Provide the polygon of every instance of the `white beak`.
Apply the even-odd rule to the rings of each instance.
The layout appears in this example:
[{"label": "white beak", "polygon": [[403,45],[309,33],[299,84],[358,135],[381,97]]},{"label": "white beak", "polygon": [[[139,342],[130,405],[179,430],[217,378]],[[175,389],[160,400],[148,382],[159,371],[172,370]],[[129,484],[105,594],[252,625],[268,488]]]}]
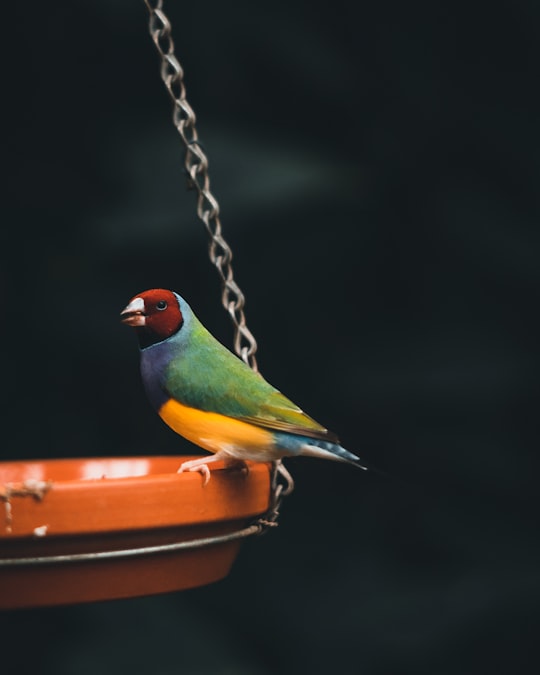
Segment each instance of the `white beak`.
[{"label": "white beak", "polygon": [[145,306],[144,301],[141,297],[136,297],[129,303],[121,313],[122,321],[125,324],[133,327],[144,326],[146,322],[145,313]]}]

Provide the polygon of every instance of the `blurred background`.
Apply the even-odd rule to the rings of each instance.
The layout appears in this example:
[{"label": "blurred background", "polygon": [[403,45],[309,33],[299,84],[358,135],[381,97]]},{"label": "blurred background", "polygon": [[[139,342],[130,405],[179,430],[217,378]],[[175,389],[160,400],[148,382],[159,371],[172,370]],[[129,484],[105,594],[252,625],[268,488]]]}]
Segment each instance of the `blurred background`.
[{"label": "blurred background", "polygon": [[[288,462],[298,487],[284,505],[279,529],[246,544],[229,578],[213,586],[167,596],[1,614],[2,673],[257,675],[305,673],[452,675],[535,672],[539,662],[536,640],[539,626],[538,355],[540,131],[539,127],[540,5],[533,2],[374,3],[165,3],[201,140],[210,159],[211,184],[222,208],[224,234],[234,250],[236,279],[246,294],[248,323],[259,342],[259,365],[266,378],[343,439],[342,443],[384,473],[364,473],[342,465],[307,459]],[[174,129],[143,1],[31,2],[11,6],[7,16],[2,79],[5,162],[0,282],[3,359],[3,459],[191,452],[191,447],[163,425],[147,403],[140,383],[136,339],[117,319],[128,300],[141,290],[163,285],[184,295],[210,330],[230,347],[233,330],[221,306],[218,276],[208,261],[206,235],[195,214],[195,196],[185,188],[182,147]]]}]

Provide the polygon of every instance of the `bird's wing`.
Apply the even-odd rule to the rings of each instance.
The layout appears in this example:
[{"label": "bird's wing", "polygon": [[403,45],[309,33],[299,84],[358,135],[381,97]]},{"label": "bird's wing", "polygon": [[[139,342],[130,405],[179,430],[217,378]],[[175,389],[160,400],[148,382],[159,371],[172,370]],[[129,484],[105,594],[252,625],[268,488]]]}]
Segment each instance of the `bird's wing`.
[{"label": "bird's wing", "polygon": [[238,419],[272,430],[291,433],[331,442],[339,443],[337,436],[318,423],[278,391],[272,387],[272,391],[268,397],[257,409],[255,414],[239,415]]},{"label": "bird's wing", "polygon": [[[339,444],[339,439],[336,435],[320,425],[304,413],[301,413],[301,418],[298,423],[294,424],[283,420],[273,419],[259,416],[255,417],[249,416],[242,416],[237,419],[274,431],[280,431]],[[307,424],[308,421],[313,423],[317,426],[311,426]]]},{"label": "bird's wing", "polygon": [[296,405],[228,350],[199,325],[197,339],[189,345],[189,353],[177,359],[172,359],[161,385],[169,396],[187,406],[236,418],[270,430],[287,432],[333,442],[339,442],[334,434],[307,415]]}]

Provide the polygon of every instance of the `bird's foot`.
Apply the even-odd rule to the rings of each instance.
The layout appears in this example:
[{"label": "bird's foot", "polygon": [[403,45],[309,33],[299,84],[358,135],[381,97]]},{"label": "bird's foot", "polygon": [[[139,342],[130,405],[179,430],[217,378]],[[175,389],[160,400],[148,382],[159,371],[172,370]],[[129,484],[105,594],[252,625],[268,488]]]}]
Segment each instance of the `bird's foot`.
[{"label": "bird's foot", "polygon": [[241,472],[246,478],[249,474],[249,468],[247,464],[244,460],[235,458],[226,461],[226,467],[227,469]]},{"label": "bird's foot", "polygon": [[207,464],[207,459],[203,458],[202,460],[200,459],[183,462],[177,471],[177,473],[182,473],[185,471],[196,471],[201,473],[204,479],[203,483],[203,487],[207,485],[209,481],[211,476],[210,471]]}]

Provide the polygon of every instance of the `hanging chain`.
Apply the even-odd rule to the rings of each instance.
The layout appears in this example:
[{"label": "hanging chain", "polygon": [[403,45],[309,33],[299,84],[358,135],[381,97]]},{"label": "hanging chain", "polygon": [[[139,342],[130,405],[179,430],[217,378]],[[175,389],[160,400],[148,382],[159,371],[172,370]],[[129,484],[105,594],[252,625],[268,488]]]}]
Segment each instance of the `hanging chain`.
[{"label": "hanging chain", "polygon": [[257,523],[261,529],[262,534],[269,528],[277,526],[280,513],[280,509],[283,498],[289,495],[294,489],[294,480],[280,459],[272,463],[271,482],[271,496],[269,509],[262,517],[258,519]]},{"label": "hanging chain", "polygon": [[[232,260],[232,250],[222,235],[219,204],[211,192],[207,157],[201,146],[195,125],[196,116],[186,98],[183,69],[175,55],[170,22],[163,10],[163,0],[144,0],[149,12],[149,32],[161,59],[161,77],[173,104],[173,122],[182,140],[185,152],[184,164],[188,177],[188,187],[197,191],[197,215],[202,220],[209,235],[209,258],[216,268],[222,281],[222,303],[232,320],[234,327],[234,348],[237,355],[257,373],[256,353],[258,344],[247,326],[244,313],[245,297],[233,277]],[[282,499],[293,491],[295,481],[279,459],[272,464],[271,483],[271,500],[268,512],[256,522],[263,531],[272,526],[276,526]]]},{"label": "hanging chain", "polygon": [[173,122],[182,140],[185,151],[184,165],[188,175],[188,187],[197,191],[197,215],[203,222],[210,237],[209,248],[210,259],[217,269],[222,282],[222,304],[230,316],[234,325],[234,348],[239,357],[256,372],[257,370],[256,354],[257,346],[256,340],[246,325],[244,310],[245,296],[233,278],[232,259],[232,250],[222,235],[219,204],[210,190],[210,181],[208,171],[208,160],[201,146],[195,125],[196,119],[195,113],[186,99],[183,70],[174,53],[174,44],[171,34],[171,23],[163,11],[163,0],[144,0],[150,13],[149,24],[150,34],[161,58],[161,77],[173,103]]}]

